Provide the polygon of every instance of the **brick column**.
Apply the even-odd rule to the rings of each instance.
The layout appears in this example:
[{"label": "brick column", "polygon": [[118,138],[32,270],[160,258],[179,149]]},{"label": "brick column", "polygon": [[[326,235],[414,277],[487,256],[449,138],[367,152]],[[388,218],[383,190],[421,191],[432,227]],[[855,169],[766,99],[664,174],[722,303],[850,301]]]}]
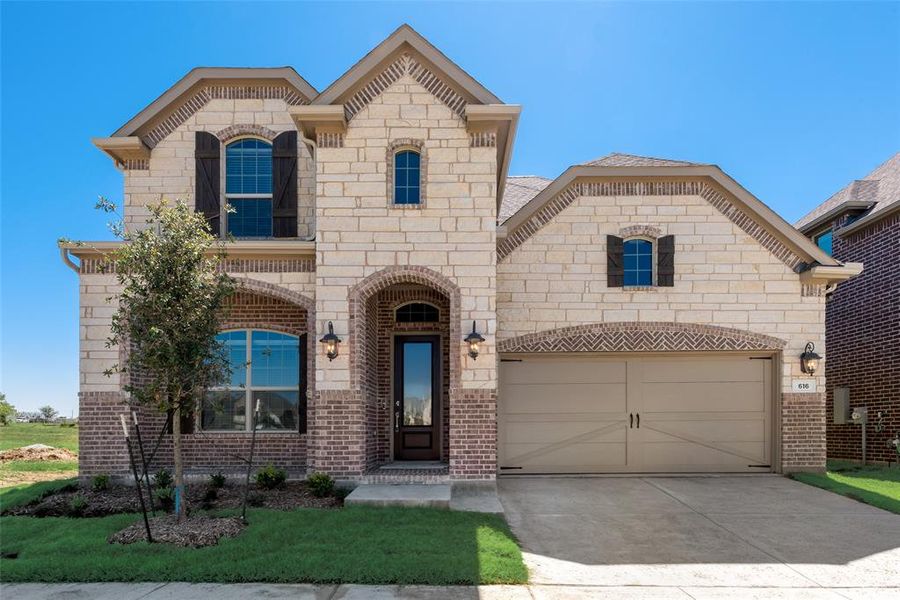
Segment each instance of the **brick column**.
[{"label": "brick column", "polygon": [[824,393],[782,393],[782,453],[781,460],[783,472],[824,471],[826,463],[826,430],[825,397]]}]

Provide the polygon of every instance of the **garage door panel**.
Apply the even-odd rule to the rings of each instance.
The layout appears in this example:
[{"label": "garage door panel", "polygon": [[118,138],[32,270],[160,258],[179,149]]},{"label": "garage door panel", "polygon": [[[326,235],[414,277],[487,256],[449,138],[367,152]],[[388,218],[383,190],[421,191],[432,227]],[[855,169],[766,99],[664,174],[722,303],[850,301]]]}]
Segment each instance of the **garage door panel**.
[{"label": "garage door panel", "polygon": [[550,382],[555,382],[571,384],[626,383],[626,361],[608,361],[600,362],[596,360],[578,359],[563,360],[557,359],[548,360],[534,360],[510,361],[501,363],[504,374],[517,384],[542,384]]},{"label": "garage door panel", "polygon": [[764,370],[767,365],[767,361],[752,360],[748,357],[720,358],[710,356],[702,358],[673,359],[644,359],[644,364],[650,366],[644,370],[642,379],[646,383],[720,382],[734,383],[739,382],[763,382],[765,378]]},{"label": "garage door panel", "polygon": [[762,464],[767,463],[763,443],[730,443],[719,448],[705,447],[690,443],[673,441],[674,442],[649,443],[641,445],[639,452],[643,464],[653,466],[648,470],[667,471],[671,470],[686,471],[742,471],[750,469],[752,464]]},{"label": "garage door panel", "polygon": [[578,421],[566,420],[537,422],[531,421],[506,421],[505,443],[512,445],[525,443],[552,444],[564,443],[568,440],[585,438],[589,437],[591,442],[604,443],[619,443],[624,444],[626,440],[626,426],[624,420],[620,418],[604,420],[584,420]]},{"label": "garage door panel", "polygon": [[577,443],[551,448],[544,444],[529,444],[512,444],[507,451],[508,457],[501,457],[501,468],[514,464],[517,472],[587,473],[620,468],[626,466],[626,446],[622,443]]},{"label": "garage door panel", "polygon": [[621,383],[568,384],[560,382],[544,384],[511,385],[505,388],[506,393],[514,400],[514,404],[502,403],[501,410],[507,414],[536,413],[547,413],[551,411],[555,413],[613,412],[626,413],[626,385]]},{"label": "garage door panel", "polygon": [[762,392],[762,382],[685,382],[671,383],[644,383],[642,387],[642,412],[705,412],[710,410],[743,412],[748,410],[765,411],[765,396]]},{"label": "garage door panel", "polygon": [[712,443],[749,442],[764,442],[766,435],[766,421],[758,415],[749,416],[746,420],[718,419],[711,419],[684,421],[659,421],[642,414],[642,423],[640,434],[643,442],[667,441],[672,436],[681,436],[690,439],[702,440]]}]

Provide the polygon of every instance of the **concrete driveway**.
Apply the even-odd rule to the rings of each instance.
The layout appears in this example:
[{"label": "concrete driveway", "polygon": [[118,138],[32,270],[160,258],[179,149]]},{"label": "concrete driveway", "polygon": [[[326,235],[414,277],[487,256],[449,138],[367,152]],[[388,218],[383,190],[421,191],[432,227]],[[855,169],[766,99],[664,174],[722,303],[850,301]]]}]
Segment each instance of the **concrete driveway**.
[{"label": "concrete driveway", "polygon": [[[585,586],[666,586],[695,598],[716,596],[716,588],[744,589],[748,594],[782,588],[777,597],[793,597],[803,589],[846,597],[900,597],[900,516],[778,476],[633,477],[564,477],[502,478],[498,485],[506,516],[523,547],[534,584]],[[746,597],[732,591],[720,597]]]}]

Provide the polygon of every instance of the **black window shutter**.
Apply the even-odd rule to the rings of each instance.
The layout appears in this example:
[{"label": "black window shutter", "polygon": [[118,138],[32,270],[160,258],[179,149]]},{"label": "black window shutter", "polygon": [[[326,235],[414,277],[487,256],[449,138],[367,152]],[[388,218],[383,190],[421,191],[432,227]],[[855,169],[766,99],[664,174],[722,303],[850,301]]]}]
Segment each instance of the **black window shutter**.
[{"label": "black window shutter", "polygon": [[299,367],[300,371],[299,376],[300,383],[298,413],[299,433],[303,434],[307,433],[307,394],[308,386],[307,347],[307,336],[303,335],[299,337]]},{"label": "black window shutter", "polygon": [[274,138],[273,143],[273,237],[297,237],[297,211],[298,199],[297,176],[297,131],[285,131]]},{"label": "black window shutter", "polygon": [[195,135],[195,210],[204,214],[210,225],[213,235],[218,236],[220,232],[220,142],[216,136],[208,132],[198,131]]},{"label": "black window shutter", "polygon": [[607,235],[607,283],[608,287],[622,287],[624,278],[623,257],[623,238],[611,235]]},{"label": "black window shutter", "polygon": [[663,287],[670,287],[674,286],[674,235],[667,235],[658,239],[657,244],[657,253],[658,257],[657,264],[657,285]]}]

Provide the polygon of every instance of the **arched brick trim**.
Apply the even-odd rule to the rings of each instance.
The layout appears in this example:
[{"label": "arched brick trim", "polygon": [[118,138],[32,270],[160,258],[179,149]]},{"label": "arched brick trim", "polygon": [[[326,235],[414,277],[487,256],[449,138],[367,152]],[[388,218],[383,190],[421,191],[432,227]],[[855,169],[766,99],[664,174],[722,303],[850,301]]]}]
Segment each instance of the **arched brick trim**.
[{"label": "arched brick trim", "polygon": [[215,134],[220,141],[225,143],[240,136],[254,136],[263,138],[270,141],[274,140],[278,133],[260,125],[250,124],[235,124],[219,131]]},{"label": "arched brick trim", "polygon": [[635,352],[658,351],[686,352],[695,351],[761,350],[781,350],[787,342],[774,337],[736,329],[709,325],[660,322],[639,323],[635,322],[617,322],[575,326],[523,335],[498,342],[498,352],[506,353],[529,352]]},{"label": "arched brick trim", "polygon": [[409,75],[418,83],[424,87],[462,119],[464,116],[467,103],[464,97],[442,80],[410,54],[404,53],[391,63],[375,76],[344,103],[345,117],[348,122],[389,87],[405,75]]},{"label": "arched brick trim", "polygon": [[409,266],[392,266],[375,272],[359,282],[351,288],[348,295],[349,307],[349,323],[350,339],[348,343],[351,385],[358,390],[362,383],[362,375],[366,370],[364,349],[367,343],[367,300],[377,293],[391,286],[401,284],[418,284],[438,291],[448,298],[450,309],[450,375],[451,403],[455,389],[460,388],[461,371],[459,347],[451,342],[455,340],[461,343],[461,324],[460,291],[456,284],[441,274],[425,267]]},{"label": "arched brick trim", "polygon": [[623,238],[640,237],[655,239],[662,237],[663,233],[661,229],[647,224],[639,224],[621,228],[619,231],[619,236]]},{"label": "arched brick trim", "polygon": [[276,285],[246,277],[234,277],[237,283],[237,287],[241,290],[252,292],[277,298],[300,306],[307,310],[308,314],[314,315],[315,309],[315,300],[297,292],[292,291]]},{"label": "arched brick trim", "polygon": [[556,217],[560,213],[580,197],[680,195],[696,195],[705,199],[728,219],[772,253],[793,271],[804,264],[804,260],[750,216],[738,207],[726,193],[702,179],[690,181],[648,181],[614,180],[599,182],[572,182],[530,217],[509,233],[497,246],[498,262],[502,260]]}]

